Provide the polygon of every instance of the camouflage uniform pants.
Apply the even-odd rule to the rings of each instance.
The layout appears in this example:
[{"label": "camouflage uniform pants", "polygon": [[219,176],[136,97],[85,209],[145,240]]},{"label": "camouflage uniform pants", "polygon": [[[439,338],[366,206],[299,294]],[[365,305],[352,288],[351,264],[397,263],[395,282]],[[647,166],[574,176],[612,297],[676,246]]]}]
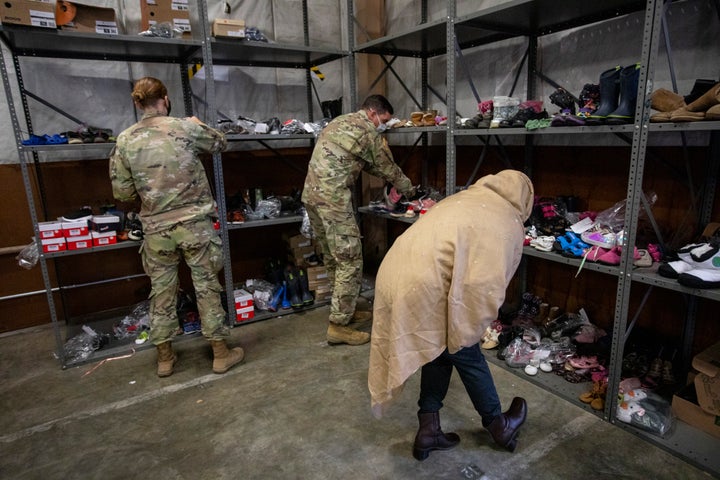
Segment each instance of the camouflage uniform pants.
[{"label": "camouflage uniform pants", "polygon": [[230,332],[225,322],[225,312],[221,304],[220,293],[222,289],[217,276],[223,265],[221,241],[209,219],[188,223],[180,223],[165,231],[145,235],[141,251],[144,270],[151,280],[150,309],[150,341],[156,345],[171,339],[179,326],[177,313],[178,269],[182,257],[190,269],[204,337],[211,340],[218,340],[228,338]]},{"label": "camouflage uniform pants", "polygon": [[305,205],[315,237],[315,242],[320,246],[332,291],[332,295],[329,321],[341,325],[346,325],[350,322],[355,309],[361,286],[363,266],[362,247],[359,229],[353,213],[332,208]]}]

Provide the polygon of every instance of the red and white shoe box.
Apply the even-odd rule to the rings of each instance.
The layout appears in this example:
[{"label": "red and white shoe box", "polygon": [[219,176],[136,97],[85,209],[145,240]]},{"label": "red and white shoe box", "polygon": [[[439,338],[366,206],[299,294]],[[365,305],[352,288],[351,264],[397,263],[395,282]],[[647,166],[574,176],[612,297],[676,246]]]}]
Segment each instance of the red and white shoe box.
[{"label": "red and white shoe box", "polygon": [[61,222],[63,234],[66,238],[71,237],[83,237],[89,235],[89,229],[87,220],[80,221],[66,222]]},{"label": "red and white shoe box", "polygon": [[106,214],[102,215],[93,215],[93,216],[89,223],[89,227],[91,231],[103,233],[113,231],[111,232],[116,232],[120,230],[120,220],[119,216],[110,214]]},{"label": "red and white shoe box", "polygon": [[102,246],[109,245],[117,243],[117,236],[116,231],[112,230],[111,231],[103,232],[91,231],[92,245],[95,246]]},{"label": "red and white shoe box", "polygon": [[240,322],[249,320],[254,317],[254,306],[244,307],[236,310],[236,322]]},{"label": "red and white shoe box", "polygon": [[39,235],[41,240],[46,239],[54,239],[63,237],[62,223],[59,221],[50,221],[46,222],[38,222],[38,227]]},{"label": "red and white shoe box", "polygon": [[67,250],[77,250],[86,248],[90,248],[93,244],[92,236],[89,234],[85,234],[87,235],[71,236],[65,238],[67,245]]},{"label": "red and white shoe box", "polygon": [[239,289],[234,291],[234,297],[235,305],[236,309],[243,308],[254,305],[253,298],[252,294],[247,291],[243,289]]},{"label": "red and white shoe box", "polygon": [[61,251],[65,251],[67,248],[66,240],[63,236],[58,238],[45,238],[41,239],[42,248],[44,253],[52,253]]},{"label": "red and white shoe box", "polygon": [[234,290],[234,298],[236,313],[236,321],[239,322],[248,320],[254,318],[254,303],[252,294],[243,289]]}]

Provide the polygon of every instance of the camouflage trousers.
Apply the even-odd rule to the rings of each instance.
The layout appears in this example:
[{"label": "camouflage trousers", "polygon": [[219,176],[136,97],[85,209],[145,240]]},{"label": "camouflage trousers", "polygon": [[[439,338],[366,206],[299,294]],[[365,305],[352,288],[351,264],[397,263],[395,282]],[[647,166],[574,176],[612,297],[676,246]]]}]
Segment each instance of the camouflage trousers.
[{"label": "camouflage trousers", "polygon": [[145,235],[141,251],[143,267],[151,282],[150,307],[150,341],[156,345],[171,339],[178,329],[177,296],[179,287],[178,270],[181,259],[184,259],[190,270],[201,322],[203,336],[210,340],[219,340],[227,338],[231,332],[225,321],[226,315],[222,306],[220,294],[222,289],[217,276],[223,265],[223,256],[220,237],[213,227],[213,223],[209,219],[188,223],[180,223],[165,231]]},{"label": "camouflage trousers", "polygon": [[341,325],[347,325],[351,321],[360,291],[363,267],[362,247],[360,232],[353,212],[320,206],[305,205],[315,237],[315,243],[320,246],[332,291],[329,321]]}]

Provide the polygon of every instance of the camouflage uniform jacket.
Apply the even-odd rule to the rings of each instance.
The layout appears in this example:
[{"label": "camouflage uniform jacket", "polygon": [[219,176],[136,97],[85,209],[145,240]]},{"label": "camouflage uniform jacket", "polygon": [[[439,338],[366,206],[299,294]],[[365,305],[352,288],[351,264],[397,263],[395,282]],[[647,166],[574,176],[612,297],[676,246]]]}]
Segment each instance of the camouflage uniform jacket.
[{"label": "camouflage uniform jacket", "polygon": [[198,124],[190,120],[154,114],[145,114],[139,122],[125,130],[117,138],[117,143],[110,156],[109,168],[114,198],[123,201],[131,201],[139,196],[142,202],[140,215],[145,233],[160,232],[178,223],[201,219],[216,214],[216,206],[204,168],[198,155],[223,151],[226,145],[225,137],[222,133],[207,126]]},{"label": "camouflage uniform jacket", "polygon": [[351,189],[362,170],[381,178],[392,184],[403,194],[413,191],[412,183],[394,162],[392,154],[384,138],[377,132],[374,123],[369,119],[365,109],[360,111],[339,116],[327,125],[320,134],[309,164],[302,197],[304,203],[316,206],[333,206],[341,210],[352,210]]}]

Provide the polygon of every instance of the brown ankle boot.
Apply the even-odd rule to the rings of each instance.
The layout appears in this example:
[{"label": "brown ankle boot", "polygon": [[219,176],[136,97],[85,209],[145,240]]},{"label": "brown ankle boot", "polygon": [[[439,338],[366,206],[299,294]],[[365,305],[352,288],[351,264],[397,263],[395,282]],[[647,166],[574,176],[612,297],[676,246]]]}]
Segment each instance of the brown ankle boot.
[{"label": "brown ankle boot", "polygon": [[174,365],[177,360],[177,358],[172,349],[171,342],[167,341],[156,346],[158,355],[157,362],[157,375],[160,377],[166,377],[172,375]]},{"label": "brown ankle boot", "polygon": [[525,400],[519,397],[515,397],[512,402],[510,408],[505,412],[496,417],[487,428],[493,439],[497,444],[512,452],[515,450],[517,443],[517,436],[519,428],[525,421],[527,414],[527,405]]},{"label": "brown ankle boot", "polygon": [[212,346],[214,359],[213,362],[213,372],[220,374],[227,372],[230,368],[244,359],[244,352],[242,348],[236,347],[232,349],[228,349],[225,340],[211,340],[210,342]]},{"label": "brown ankle boot", "polygon": [[455,433],[443,433],[440,426],[439,412],[430,412],[426,413],[418,413],[419,425],[419,429],[416,435],[413,447],[413,455],[416,459],[421,461],[426,459],[431,451],[436,450],[447,450],[456,446],[460,441],[459,436]]},{"label": "brown ankle boot", "polygon": [[347,326],[339,325],[332,322],[329,322],[326,339],[329,344],[338,344],[359,345],[367,343],[370,339],[370,334],[356,330]]}]

